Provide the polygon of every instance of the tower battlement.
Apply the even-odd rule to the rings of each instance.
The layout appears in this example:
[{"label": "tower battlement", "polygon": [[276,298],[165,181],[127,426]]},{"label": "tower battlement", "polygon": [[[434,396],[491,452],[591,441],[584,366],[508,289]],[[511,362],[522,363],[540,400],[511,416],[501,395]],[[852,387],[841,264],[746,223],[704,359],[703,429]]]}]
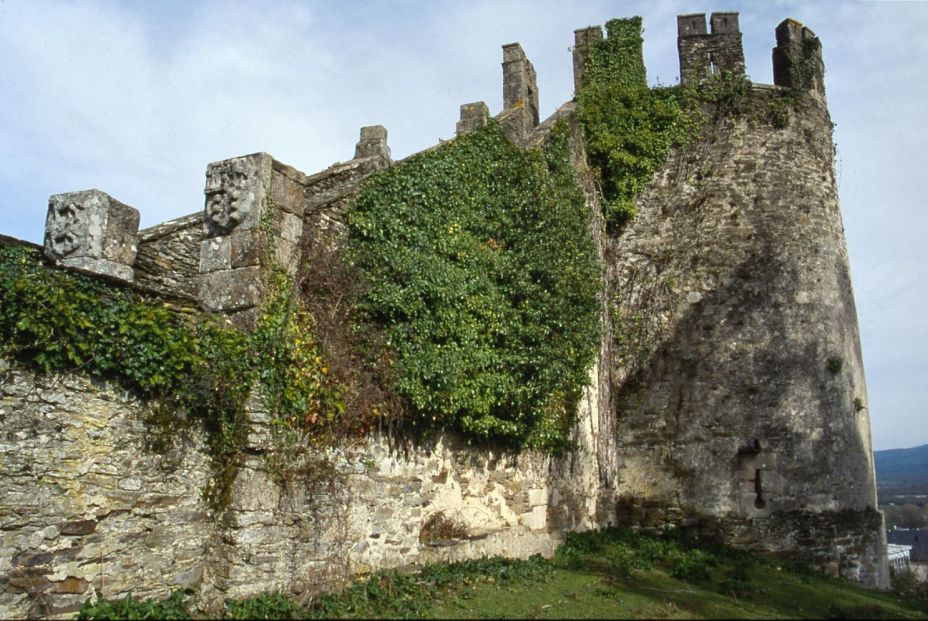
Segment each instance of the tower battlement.
[{"label": "tower battlement", "polygon": [[772,53],[774,84],[779,86],[807,91],[823,98],[825,93],[824,80],[824,66],[821,43],[815,33],[796,20],[788,18],[779,24],[776,29],[776,46]]},{"label": "tower battlement", "polygon": [[678,16],[678,46],[681,84],[692,84],[717,75],[729,75],[744,76],[745,66],[741,34],[738,21],[738,12],[712,13],[710,20],[711,32],[707,32],[705,14],[690,14]]}]

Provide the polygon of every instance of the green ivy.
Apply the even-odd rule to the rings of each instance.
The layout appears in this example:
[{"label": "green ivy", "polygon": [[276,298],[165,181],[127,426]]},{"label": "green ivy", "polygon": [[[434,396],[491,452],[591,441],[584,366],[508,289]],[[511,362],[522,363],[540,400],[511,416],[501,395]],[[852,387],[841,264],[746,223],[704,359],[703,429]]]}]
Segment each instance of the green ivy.
[{"label": "green ivy", "polygon": [[182,590],[176,590],[167,598],[163,600],[138,600],[130,592],[121,599],[106,600],[100,597],[85,600],[78,613],[77,620],[125,619],[129,620],[140,619],[153,619],[176,620],[191,618],[188,604],[185,600],[185,596]]},{"label": "green ivy", "polygon": [[48,267],[39,249],[18,245],[0,245],[0,352],[46,372],[70,369],[117,381],[155,404],[150,420],[166,431],[199,419],[205,425],[214,473],[203,494],[215,509],[227,506],[247,436],[245,404],[254,387],[259,386],[273,420],[279,426],[321,433],[340,413],[342,409],[338,384],[328,378],[326,365],[318,351],[309,316],[293,302],[290,279],[276,270],[270,270],[266,299],[255,330],[251,335],[219,324],[209,316],[197,313],[191,317],[171,312],[162,301],[73,272]]},{"label": "green ivy", "polygon": [[583,74],[584,87],[595,84],[613,83],[624,88],[635,89],[647,89],[646,72],[642,54],[643,34],[642,17],[637,16],[629,18],[613,19],[606,22],[606,38],[593,43]]},{"label": "green ivy", "polygon": [[255,357],[255,367],[262,390],[265,405],[275,416],[275,423],[290,428],[297,427],[311,429],[325,423],[332,423],[344,410],[340,386],[328,377],[329,370],[322,358],[314,333],[312,318],[306,310],[293,301],[292,280],[280,271],[273,270],[267,279],[263,311],[250,340]]},{"label": "green ivy", "polygon": [[4,351],[32,364],[45,372],[67,368],[79,368],[97,377],[117,377],[144,397],[150,397],[182,392],[187,379],[199,365],[195,332],[172,316],[166,308],[126,289],[109,286],[101,280],[46,267],[39,250],[22,246],[0,246],[0,346]]},{"label": "green ivy", "polygon": [[789,50],[788,54],[788,82],[791,86],[790,90],[798,96],[813,88],[816,74],[818,69],[817,64],[818,60],[821,56],[821,41],[816,37],[809,38],[803,37],[801,51]]},{"label": "green ivy", "polygon": [[522,151],[512,145],[494,121],[487,127],[410,158],[370,179],[363,187],[349,218],[349,255],[368,286],[359,308],[363,320],[381,327],[396,355],[398,391],[413,405],[415,427],[424,430],[446,427],[458,430],[472,439],[552,450],[564,447],[582,385],[586,384],[599,339],[598,294],[600,270],[591,234],[591,218],[570,163],[569,128],[563,122],[554,127],[543,149]]},{"label": "green ivy", "polygon": [[581,88],[577,95],[577,113],[585,132],[590,160],[599,175],[606,204],[604,208],[607,224],[615,230],[635,215],[635,199],[664,161],[673,144],[686,144],[694,135],[698,126],[696,117],[688,111],[689,93],[680,87],[647,88],[641,51],[642,39],[641,17],[609,20],[606,25],[607,37],[591,45]]}]

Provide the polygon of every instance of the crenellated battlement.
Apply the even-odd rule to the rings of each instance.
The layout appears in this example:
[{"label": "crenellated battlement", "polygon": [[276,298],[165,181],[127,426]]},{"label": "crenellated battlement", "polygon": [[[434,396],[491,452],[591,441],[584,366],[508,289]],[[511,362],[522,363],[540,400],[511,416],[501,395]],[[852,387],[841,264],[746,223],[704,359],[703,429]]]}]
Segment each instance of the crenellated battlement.
[{"label": "crenellated battlement", "polygon": [[823,99],[825,94],[824,79],[824,65],[820,41],[813,31],[792,19],[786,19],[776,27],[776,46],[773,50],[773,67],[774,85],[811,92],[816,96]]},{"label": "crenellated battlement", "polygon": [[[46,253],[62,266],[159,289],[174,295],[194,295],[207,310],[236,313],[256,307],[262,297],[256,283],[264,261],[263,246],[273,246],[277,261],[292,274],[301,260],[298,249],[305,222],[307,230],[340,228],[340,217],[362,178],[392,164],[386,128],[378,125],[362,128],[352,161],[310,176],[277,161],[268,154],[253,154],[208,165],[201,233],[193,233],[188,218],[153,237],[138,236],[138,211],[97,190],[51,196],[47,220]],[[707,19],[704,13],[680,15],[677,19],[681,84],[694,86],[715,75],[745,75],[745,68],[738,12],[715,12]],[[503,109],[496,117],[509,139],[521,146],[535,144],[551,123],[540,123],[536,71],[519,42],[502,45]],[[776,47],[772,50],[775,86],[809,91],[824,98],[824,70],[820,41],[810,29],[789,18],[776,27]],[[581,88],[591,47],[604,39],[602,26],[590,26],[575,30],[572,57],[575,94]],[[479,101],[462,105],[455,133],[460,136],[486,125],[491,115],[486,103]],[[258,226],[264,219],[274,223],[269,233]],[[184,258],[195,248],[196,259]]]},{"label": "crenellated battlement", "polygon": [[512,43],[503,46],[503,111],[499,118],[506,132],[514,142],[524,141],[539,123],[539,110],[536,71],[519,43]]},{"label": "crenellated battlement", "polygon": [[712,77],[728,75],[743,76],[745,72],[745,67],[741,33],[736,12],[712,13],[710,18],[711,32],[707,32],[705,14],[692,14],[678,16],[678,45],[681,85],[693,84]]},{"label": "crenellated battlement", "polygon": [[601,26],[590,26],[585,28],[574,30],[575,42],[572,52],[573,62],[574,92],[575,94],[579,92],[583,84],[583,78],[588,60],[590,47],[604,38]]}]

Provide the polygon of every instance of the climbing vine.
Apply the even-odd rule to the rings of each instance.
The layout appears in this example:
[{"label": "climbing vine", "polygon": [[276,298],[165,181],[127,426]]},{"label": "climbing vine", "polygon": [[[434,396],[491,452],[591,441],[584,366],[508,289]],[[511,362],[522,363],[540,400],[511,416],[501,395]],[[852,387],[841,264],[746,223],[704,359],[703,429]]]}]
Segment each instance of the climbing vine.
[{"label": "climbing vine", "polygon": [[673,144],[685,144],[694,136],[698,128],[697,118],[688,110],[689,93],[680,87],[647,88],[641,51],[642,37],[641,17],[609,20],[606,25],[607,37],[591,45],[581,88],[577,95],[577,113],[585,132],[591,162],[598,173],[606,203],[604,207],[607,224],[615,230],[635,215],[635,198],[663,162]]},{"label": "climbing vine", "polygon": [[339,385],[328,378],[327,367],[318,350],[310,317],[294,302],[289,278],[278,270],[269,270],[266,299],[251,335],[220,324],[217,320],[189,309],[187,313],[173,312],[161,301],[69,271],[47,267],[40,250],[24,246],[0,245],[0,351],[44,372],[72,369],[116,381],[154,404],[151,421],[168,430],[198,421],[203,422],[212,459],[213,476],[203,494],[214,508],[226,507],[247,437],[245,403],[254,388],[259,388],[275,427],[304,429],[309,437],[324,435],[341,410]]},{"label": "climbing vine", "polygon": [[594,357],[599,337],[598,304],[599,268],[590,230],[590,217],[569,159],[569,130],[565,122],[556,126],[542,149],[522,151],[511,145],[494,121],[488,127],[417,155],[377,175],[363,187],[350,216],[349,255],[368,287],[358,304],[362,322],[379,325],[395,355],[397,390],[411,403],[413,427],[420,430],[452,428],[472,439],[552,450],[565,447],[575,405]]}]

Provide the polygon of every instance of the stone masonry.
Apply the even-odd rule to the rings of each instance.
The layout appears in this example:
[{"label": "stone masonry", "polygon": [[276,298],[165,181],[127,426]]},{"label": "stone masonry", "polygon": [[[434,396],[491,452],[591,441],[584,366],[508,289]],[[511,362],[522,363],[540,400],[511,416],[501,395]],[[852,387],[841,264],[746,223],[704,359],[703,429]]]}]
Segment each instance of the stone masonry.
[{"label": "stone masonry", "polygon": [[[328,474],[276,484],[273,430],[256,394],[248,406],[249,446],[228,507],[217,514],[200,499],[211,473],[204,434],[195,427],[167,437],[145,423],[151,406],[111,384],[70,373],[42,375],[0,359],[0,618],[70,617],[89,595],[163,597],[179,587],[194,595],[201,613],[217,614],[226,599],[281,591],[303,597],[374,569],[501,554],[551,553],[567,532],[619,523],[644,528],[688,527],[736,545],[797,558],[864,584],[886,586],[888,577],[882,521],[876,503],[866,392],[848,262],[835,183],[830,119],[825,105],[821,43],[807,27],[788,19],[776,29],[773,86],[752,85],[737,114],[713,115],[699,140],[673,152],[637,200],[638,216],[617,234],[605,234],[597,185],[571,101],[540,124],[535,72],[518,43],[503,46],[504,108],[496,118],[515,145],[537,146],[558,118],[570,122],[572,161],[593,217],[593,233],[603,265],[602,343],[578,412],[572,451],[561,457],[474,449],[448,433],[416,445],[398,444],[383,434],[313,455]],[[52,196],[47,219],[46,253],[57,265],[118,279],[195,315],[195,305],[249,327],[265,294],[265,277],[275,269],[300,278],[303,248],[342,243],[345,217],[363,180],[392,164],[385,127],[362,127],[354,158],[309,176],[261,152],[208,165],[203,211],[138,232],[138,212],[96,190]],[[709,34],[704,14],[678,17],[681,82],[694,85],[717,74],[745,75],[737,13],[713,13]],[[596,26],[575,31],[575,85],[580,86],[587,52],[603,34]],[[462,105],[458,135],[490,122],[485,103]],[[465,534],[446,541],[431,536],[430,524],[449,519]]]},{"label": "stone masonry", "polygon": [[481,101],[462,105],[460,109],[460,119],[456,125],[456,135],[460,136],[487,125],[489,118],[489,111],[487,105]]},{"label": "stone masonry", "polygon": [[711,33],[706,32],[705,14],[682,15],[678,17],[678,47],[680,63],[680,78],[681,84],[697,83],[715,75],[727,75],[744,76],[745,70],[741,34],[739,28],[737,13],[713,13],[710,18]]},{"label": "stone masonry", "polygon": [[523,142],[539,123],[538,94],[535,70],[519,43],[503,45],[503,112],[500,116],[499,120],[509,138],[517,144]]},{"label": "stone masonry", "polygon": [[824,102],[824,65],[821,48],[821,43],[815,34],[796,20],[786,19],[776,28],[776,38],[777,44],[773,51],[773,72],[775,85],[809,91]]},{"label": "stone masonry", "polygon": [[203,237],[203,213],[199,212],[139,231],[139,249],[134,266],[136,283],[164,295],[195,299],[198,293],[199,261],[200,248]]},{"label": "stone masonry", "polygon": [[204,237],[201,243],[199,273],[199,299],[204,308],[211,311],[240,311],[252,309],[261,303],[266,272],[276,266],[292,276],[299,268],[299,244],[303,230],[303,174],[274,160],[264,152],[210,164],[207,171]]},{"label": "stone masonry", "polygon": [[575,44],[572,51],[573,61],[574,90],[575,94],[580,90],[583,84],[583,76],[585,72],[588,55],[590,46],[603,38],[602,28],[598,26],[593,26],[575,30]]},{"label": "stone masonry", "polygon": [[140,216],[137,210],[118,201],[98,189],[50,196],[46,221],[45,254],[59,265],[92,274],[105,276],[128,282],[134,279],[132,267],[137,251],[137,235]]},{"label": "stone masonry", "polygon": [[[88,596],[121,597],[131,591],[137,598],[164,597],[178,587],[194,594],[204,612],[216,614],[225,599],[279,591],[305,595],[375,568],[455,560],[498,554],[516,557],[552,552],[567,531],[609,523],[611,506],[598,504],[597,457],[590,452],[600,434],[590,427],[589,399],[581,416],[588,423],[577,432],[578,453],[560,460],[536,455],[477,451],[448,435],[408,452],[376,434],[363,444],[329,453],[335,472],[324,480],[299,482],[281,489],[271,478],[264,446],[256,440],[236,480],[232,505],[217,516],[200,499],[211,472],[203,435],[194,429],[168,439],[168,448],[155,428],[145,427],[146,405],[116,387],[71,374],[42,376],[2,361],[0,365],[0,421],[4,430],[0,457],[0,618],[59,617],[74,614]],[[428,539],[426,524],[440,514],[455,522],[467,535],[451,540]]]},{"label": "stone masonry", "polygon": [[[755,87],[744,103],[744,113],[712,122],[695,148],[674,152],[638,200],[638,215],[612,244],[609,263],[616,269],[611,296],[616,301],[615,330],[623,344],[613,365],[620,449],[619,494],[633,505],[672,509],[675,516],[722,518],[727,528],[740,523],[745,530],[736,540],[774,551],[796,550],[796,537],[786,535],[782,524],[801,522],[800,515],[818,523],[832,522],[836,534],[816,544],[834,556],[821,563],[870,584],[887,585],[888,577],[876,500],[866,394],[856,316],[835,181],[828,110],[813,96],[797,107],[787,107],[788,123],[770,121],[769,106],[780,95],[769,87]],[[643,516],[632,511],[621,516],[634,523]],[[837,540],[857,541],[845,548]]]}]

